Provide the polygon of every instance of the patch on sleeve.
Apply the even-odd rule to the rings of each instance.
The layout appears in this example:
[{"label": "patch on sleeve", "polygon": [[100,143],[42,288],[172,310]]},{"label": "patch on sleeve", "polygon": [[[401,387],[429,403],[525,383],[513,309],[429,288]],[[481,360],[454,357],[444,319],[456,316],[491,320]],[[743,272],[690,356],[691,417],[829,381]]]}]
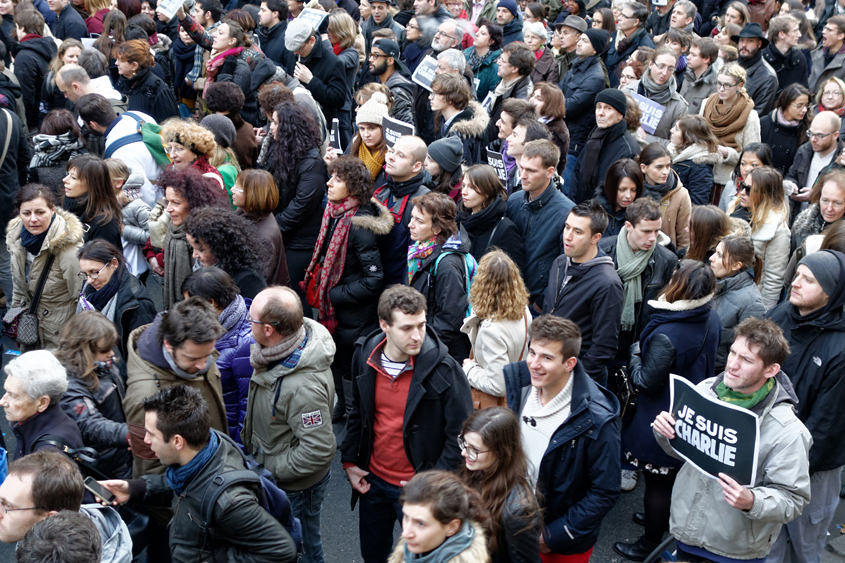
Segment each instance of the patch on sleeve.
[{"label": "patch on sleeve", "polygon": [[84,414],[87,409],[86,405],[83,401],[79,401],[73,405],[73,410],[77,416]]},{"label": "patch on sleeve", "polygon": [[302,423],[304,428],[320,427],[323,423],[321,410],[316,410],[314,411],[301,414]]}]

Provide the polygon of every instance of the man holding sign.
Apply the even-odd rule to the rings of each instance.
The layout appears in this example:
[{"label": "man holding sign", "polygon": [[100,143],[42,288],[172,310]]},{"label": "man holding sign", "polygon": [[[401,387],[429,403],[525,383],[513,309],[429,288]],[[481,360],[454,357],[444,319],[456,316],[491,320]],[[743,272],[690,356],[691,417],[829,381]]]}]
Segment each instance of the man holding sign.
[{"label": "man holding sign", "polygon": [[[812,440],[808,431],[793,412],[798,400],[789,379],[780,369],[789,352],[789,346],[778,326],[768,320],[749,318],[737,325],[724,373],[697,384],[696,389],[702,396],[748,410],[759,418],[759,439],[756,458],[756,478],[752,486],[745,486],[724,472],[712,476],[688,461],[680,470],[672,491],[670,533],[678,540],[678,556],[680,560],[728,562],[738,560],[763,563],[783,525],[798,517],[810,500],[809,451]],[[688,405],[678,405],[676,400],[671,413],[662,411],[654,421],[653,428],[659,443],[669,454],[678,455],[671,446],[684,439],[682,430],[691,423],[701,434],[720,436],[719,429],[699,414],[687,413]],[[754,449],[747,444],[737,443],[736,457],[753,455]],[[728,443],[731,429],[724,429],[721,434]],[[726,472],[731,464],[725,463]]]}]

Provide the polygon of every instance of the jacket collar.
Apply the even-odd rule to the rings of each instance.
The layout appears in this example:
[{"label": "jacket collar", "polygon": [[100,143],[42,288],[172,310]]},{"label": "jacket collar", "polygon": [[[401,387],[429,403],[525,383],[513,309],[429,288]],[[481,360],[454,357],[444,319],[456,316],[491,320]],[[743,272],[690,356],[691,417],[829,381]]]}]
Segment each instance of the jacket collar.
[{"label": "jacket collar", "polygon": [[539,210],[544,206],[549,204],[554,195],[555,186],[552,180],[540,196],[533,200],[529,200],[529,195],[526,191],[523,196],[523,205],[532,210]]}]

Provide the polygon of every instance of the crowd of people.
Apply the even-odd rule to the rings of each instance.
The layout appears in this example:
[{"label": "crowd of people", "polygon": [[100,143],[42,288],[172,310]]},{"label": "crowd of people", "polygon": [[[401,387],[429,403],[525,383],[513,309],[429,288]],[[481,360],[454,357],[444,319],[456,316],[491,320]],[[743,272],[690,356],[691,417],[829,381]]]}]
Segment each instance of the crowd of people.
[{"label": "crowd of people", "polygon": [[[635,542],[616,541],[612,548],[626,560],[643,561],[671,534],[679,562],[819,562],[840,495],[845,453],[836,418],[845,392],[845,1],[651,0],[248,0],[192,0],[183,5],[145,0],[0,0],[0,228],[0,285],[5,301],[4,331],[18,345],[6,367],[2,407],[15,437],[8,477],[0,486],[0,541],[18,543],[18,561],[43,561],[49,545],[62,561],[325,561],[319,527],[324,504],[333,459],[339,454],[357,507],[361,554],[365,562],[587,562],[618,496],[644,482],[643,510],[631,516],[644,530]],[[672,374],[695,386],[700,395],[755,413],[759,426],[756,481],[742,484],[730,475],[705,476],[671,448],[677,422],[670,404]]]}]

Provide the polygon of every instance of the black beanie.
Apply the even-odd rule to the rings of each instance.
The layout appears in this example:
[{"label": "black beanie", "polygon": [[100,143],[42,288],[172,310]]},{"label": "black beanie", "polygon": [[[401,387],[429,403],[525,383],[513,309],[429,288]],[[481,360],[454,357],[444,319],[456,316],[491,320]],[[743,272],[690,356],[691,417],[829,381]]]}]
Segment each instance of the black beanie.
[{"label": "black beanie", "polygon": [[597,104],[601,102],[608,104],[618,111],[623,117],[626,115],[627,107],[627,99],[625,94],[621,91],[615,88],[607,88],[599,93],[596,97],[595,102]]}]

